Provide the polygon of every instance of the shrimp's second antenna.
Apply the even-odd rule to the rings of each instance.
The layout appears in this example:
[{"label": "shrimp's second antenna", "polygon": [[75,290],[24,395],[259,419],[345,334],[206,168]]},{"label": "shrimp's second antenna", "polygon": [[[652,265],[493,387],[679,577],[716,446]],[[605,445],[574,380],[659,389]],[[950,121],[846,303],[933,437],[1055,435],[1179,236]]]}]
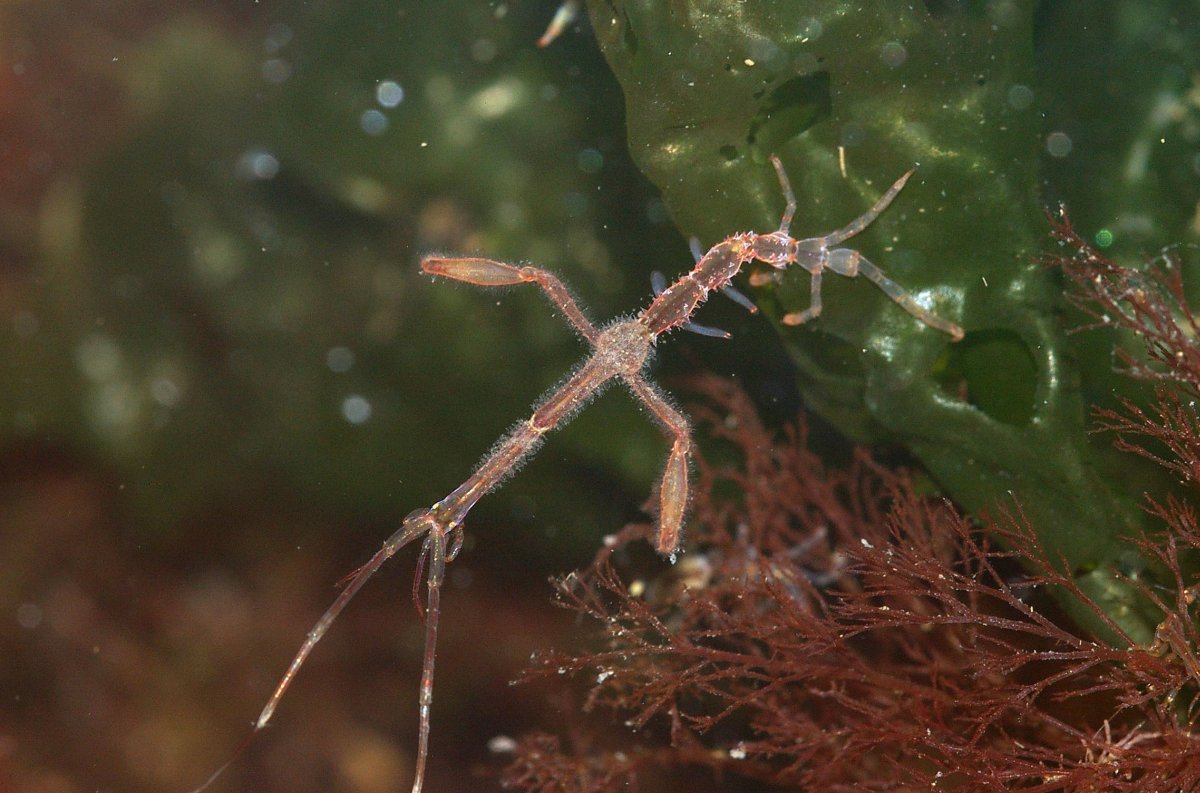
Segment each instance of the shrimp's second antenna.
[{"label": "shrimp's second antenna", "polygon": [[[857,251],[836,246],[865,229],[896,197],[914,171],[907,171],[868,211],[839,230],[823,236],[797,240],[789,234],[797,203],[780,160],[770,157],[787,203],[778,230],[765,234],[749,232],[729,236],[698,257],[694,268],[669,286],[655,289],[656,296],[638,316],[596,328],[579,307],[563,283],[551,272],[531,266],[517,266],[485,258],[428,256],[420,262],[424,273],[485,287],[536,284],[588,343],[592,351],[566,381],[543,397],[528,418],[518,422],[460,486],[430,507],[411,511],[400,527],[364,566],[353,573],[345,588],[311,630],[254,725],[251,736],[266,726],[307,657],[354,595],[387,560],[407,544],[421,540],[421,560],[427,561],[425,621],[426,633],[419,698],[418,743],[412,792],[421,793],[427,764],[441,587],[447,567],[462,546],[464,520],[474,504],[535,452],[547,432],[565,423],[606,385],[615,380],[622,382],[660,424],[671,446],[659,487],[657,551],[672,558],[677,551],[689,496],[690,428],[687,420],[643,373],[658,337],[677,327],[692,327],[711,335],[712,330],[691,324],[691,317],[713,290],[726,290],[743,265],[758,260],[775,269],[751,277],[751,284],[761,284],[795,264],[810,272],[812,302],[806,310],[783,315],[782,323],[799,326],[821,314],[821,275],[826,270],[848,277],[863,274],[896,303],[926,325],[960,341],[964,333],[958,325],[934,315]],[[202,791],[216,779],[227,763],[194,793]],[[418,577],[425,566],[418,563]]]}]

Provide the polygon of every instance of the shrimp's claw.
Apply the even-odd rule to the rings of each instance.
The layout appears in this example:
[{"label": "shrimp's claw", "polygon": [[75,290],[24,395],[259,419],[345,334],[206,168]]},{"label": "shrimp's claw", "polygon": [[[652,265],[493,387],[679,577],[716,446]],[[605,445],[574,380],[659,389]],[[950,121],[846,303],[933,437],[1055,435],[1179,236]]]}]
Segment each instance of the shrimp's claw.
[{"label": "shrimp's claw", "polygon": [[687,450],[678,440],[670,451],[663,475],[660,493],[660,511],[657,549],[660,554],[671,556],[678,548],[683,519],[688,501],[688,473]]},{"label": "shrimp's claw", "polygon": [[545,48],[560,36],[571,23],[577,18],[580,8],[580,0],[565,0],[559,7],[547,28],[537,43],[538,48]]}]

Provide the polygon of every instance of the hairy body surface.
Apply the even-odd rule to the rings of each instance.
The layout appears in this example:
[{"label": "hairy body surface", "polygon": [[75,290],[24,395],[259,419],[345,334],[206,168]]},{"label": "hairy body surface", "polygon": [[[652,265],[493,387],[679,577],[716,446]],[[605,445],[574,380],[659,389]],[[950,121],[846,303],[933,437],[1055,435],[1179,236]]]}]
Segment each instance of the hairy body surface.
[{"label": "hairy body surface", "polygon": [[566,422],[606,385],[619,380],[653,415],[672,444],[660,482],[657,551],[671,557],[677,552],[689,495],[688,464],[691,447],[689,422],[644,374],[658,336],[680,327],[714,336],[724,333],[692,324],[691,317],[713,291],[721,290],[753,310],[753,304],[731,287],[731,282],[745,264],[758,261],[771,268],[750,277],[755,286],[778,277],[789,267],[800,266],[811,275],[811,305],[805,310],[783,315],[782,323],[797,326],[821,314],[821,276],[826,269],[847,277],[864,275],[916,319],[958,341],[964,335],[960,326],[934,315],[857,251],[836,246],[862,231],[892,202],[914,171],[908,171],[866,212],[841,229],[821,237],[795,239],[788,234],[797,204],[779,158],[771,158],[787,203],[779,228],[767,234],[739,233],[723,239],[697,258],[695,267],[672,284],[656,290],[656,297],[636,316],[598,329],[585,315],[562,282],[550,271],[477,257],[426,256],[420,264],[424,273],[486,287],[535,283],[593,349],[570,377],[538,401],[530,417],[515,424],[463,483],[431,507],[414,510],[368,562],[350,577],[346,587],[313,627],[255,723],[254,732],[266,726],[306,658],[350,600],[385,561],[411,542],[422,541],[418,577],[426,570],[425,645],[419,699],[419,736],[412,793],[421,792],[427,761],[441,587],[447,565],[461,549],[465,517],[481,497],[496,487],[539,447],[545,434]]}]

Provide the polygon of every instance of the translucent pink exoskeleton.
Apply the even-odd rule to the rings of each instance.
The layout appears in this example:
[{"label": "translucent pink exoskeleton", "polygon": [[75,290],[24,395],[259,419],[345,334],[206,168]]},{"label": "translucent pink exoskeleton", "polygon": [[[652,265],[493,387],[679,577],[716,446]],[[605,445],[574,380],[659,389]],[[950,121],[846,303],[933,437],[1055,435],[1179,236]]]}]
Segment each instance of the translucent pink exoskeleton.
[{"label": "translucent pink exoskeleton", "polygon": [[[691,317],[713,290],[731,290],[731,281],[744,265],[757,260],[772,268],[751,278],[758,285],[797,264],[811,274],[811,304],[807,309],[782,316],[782,323],[796,326],[818,316],[822,310],[820,286],[825,269],[844,276],[864,275],[912,316],[957,341],[964,335],[960,326],[934,315],[855,250],[837,246],[865,229],[893,201],[914,171],[907,172],[865,213],[841,229],[820,237],[794,239],[789,233],[797,203],[779,158],[771,158],[787,203],[779,228],[767,234],[741,233],[726,238],[698,257],[694,268],[671,285],[656,289],[656,297],[635,317],[597,328],[585,315],[562,282],[553,273],[531,266],[517,266],[485,258],[426,256],[420,265],[424,273],[486,287],[536,284],[592,348],[572,375],[538,402],[530,415],[510,430],[463,483],[431,507],[414,510],[368,562],[349,578],[347,586],[313,627],[255,723],[254,732],[264,728],[307,657],[350,600],[384,563],[404,546],[419,540],[426,578],[425,643],[419,698],[418,742],[413,793],[421,792],[428,755],[440,594],[446,567],[461,549],[465,519],[471,508],[539,447],[545,434],[566,422],[603,387],[614,380],[622,382],[660,424],[671,446],[660,482],[656,546],[659,553],[672,557],[677,551],[689,496],[690,429],[688,422],[644,373],[658,337],[679,326],[716,336],[722,333],[691,324]],[[730,296],[753,308],[738,292]]]},{"label": "translucent pink exoskeleton", "polygon": [[562,34],[566,29],[578,16],[581,9],[581,0],[564,0],[557,10],[547,28],[537,42],[537,46],[543,48],[548,46]]}]

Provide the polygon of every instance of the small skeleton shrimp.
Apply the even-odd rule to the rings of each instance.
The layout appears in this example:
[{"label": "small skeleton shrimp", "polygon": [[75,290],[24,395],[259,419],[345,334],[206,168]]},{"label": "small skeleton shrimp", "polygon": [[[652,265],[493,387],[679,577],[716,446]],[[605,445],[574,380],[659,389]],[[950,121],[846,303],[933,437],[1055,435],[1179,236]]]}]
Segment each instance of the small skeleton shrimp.
[{"label": "small skeleton shrimp", "polygon": [[[721,290],[753,311],[755,306],[729,285],[742,266],[756,260],[775,268],[765,277],[754,277],[752,283],[761,283],[792,265],[800,265],[812,275],[811,307],[782,317],[785,324],[797,325],[819,316],[821,275],[827,269],[844,276],[864,275],[919,321],[958,340],[964,335],[959,326],[932,314],[855,250],[835,246],[862,231],[891,203],[914,171],[904,174],[868,211],[840,230],[821,237],[797,240],[788,233],[797,204],[779,158],[771,156],[787,204],[778,230],[766,234],[740,233],[726,238],[698,257],[694,269],[669,286],[656,285],[655,297],[639,315],[597,329],[580,308],[562,282],[552,273],[532,266],[516,266],[484,258],[428,256],[420,262],[424,273],[486,287],[535,283],[589,344],[592,350],[567,381],[544,396],[527,419],[520,421],[490,452],[471,476],[442,500],[410,513],[399,528],[365,565],[352,574],[345,588],[311,630],[255,723],[251,736],[266,726],[306,658],[347,604],[384,562],[409,543],[421,542],[416,585],[426,566],[425,643],[419,698],[419,730],[413,793],[421,791],[428,754],[440,594],[447,563],[453,560],[462,546],[464,521],[471,508],[539,447],[544,434],[566,422],[608,382],[619,379],[658,421],[672,444],[661,480],[656,547],[660,555],[675,555],[688,499],[688,462],[691,443],[688,421],[647,378],[644,372],[658,337],[677,327],[709,335],[728,335],[690,322],[693,314],[713,290]],[[214,781],[221,768],[197,792]]]}]

